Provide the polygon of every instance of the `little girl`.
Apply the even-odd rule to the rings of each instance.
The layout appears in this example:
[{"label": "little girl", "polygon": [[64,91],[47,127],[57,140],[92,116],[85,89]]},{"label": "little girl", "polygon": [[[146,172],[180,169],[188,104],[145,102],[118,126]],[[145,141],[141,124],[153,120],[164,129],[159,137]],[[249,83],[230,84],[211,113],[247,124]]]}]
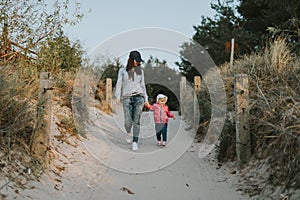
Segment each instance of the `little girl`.
[{"label": "little girl", "polygon": [[[156,103],[155,103],[152,105],[147,106],[148,109],[154,111],[153,115],[154,115],[155,128],[156,132],[157,144],[159,146],[166,146],[167,136],[168,118],[173,118],[175,121],[175,116],[170,112],[168,107],[166,104],[167,100],[167,96],[163,95],[164,94],[159,94],[156,99]],[[162,136],[162,142],[161,139],[161,134]]]}]

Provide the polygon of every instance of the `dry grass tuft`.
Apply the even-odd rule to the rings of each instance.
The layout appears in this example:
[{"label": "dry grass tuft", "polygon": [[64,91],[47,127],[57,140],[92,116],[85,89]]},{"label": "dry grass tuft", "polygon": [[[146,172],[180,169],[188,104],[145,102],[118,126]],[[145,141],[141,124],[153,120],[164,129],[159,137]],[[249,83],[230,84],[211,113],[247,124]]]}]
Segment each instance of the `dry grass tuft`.
[{"label": "dry grass tuft", "polygon": [[54,100],[56,101],[62,106],[66,106],[72,109],[72,96],[73,88],[76,76],[76,72],[71,71],[67,72],[63,71],[60,71],[59,73],[51,75],[54,83],[54,94],[53,92]]},{"label": "dry grass tuft", "polygon": [[[248,75],[249,81],[250,105],[250,130],[252,137],[252,149],[253,159],[262,160],[268,160],[267,163],[270,167],[270,183],[274,184],[283,185],[287,188],[292,187],[300,187],[298,178],[300,171],[300,143],[300,66],[300,60],[290,53],[290,50],[283,39],[278,38],[266,48],[263,54],[254,54],[237,61],[232,68],[227,65],[222,66],[221,69],[227,94],[228,113],[234,113],[234,97],[233,93],[234,79],[234,75],[243,73]],[[227,120],[226,124],[221,137],[219,160],[224,161],[235,156],[235,152],[230,147],[235,144],[235,132],[229,131],[227,127],[234,127],[234,121]]]},{"label": "dry grass tuft", "polygon": [[36,105],[35,100],[37,96],[37,92],[30,88],[34,88],[37,86],[37,82],[34,77],[30,77],[31,71],[23,69],[21,65],[15,64],[1,63],[0,70],[1,70],[0,81],[0,126],[0,177],[2,180],[7,176],[10,180],[15,178],[15,184],[22,189],[23,185],[18,184],[19,178],[16,178],[19,174],[23,174],[23,169],[30,168],[37,173],[39,167],[35,162],[30,155],[30,147],[29,149],[31,135],[33,131],[35,124]]},{"label": "dry grass tuft", "polygon": [[[34,102],[35,93],[28,94],[27,89],[27,85],[30,85],[30,82],[22,82],[19,74],[16,69],[19,66],[11,65],[2,65],[0,69],[1,69],[0,82],[0,97],[1,95],[0,104],[1,109],[0,112],[0,144],[1,150],[5,149],[4,153],[5,152],[9,154],[10,149],[12,149],[14,145],[18,145],[21,144],[26,149],[28,149],[29,142],[31,133],[33,129],[34,125],[34,117],[35,110],[33,102]],[[31,81],[31,85],[35,85],[35,81]]]},{"label": "dry grass tuft", "polygon": [[110,114],[112,113],[112,109],[110,105],[106,100],[106,86],[104,82],[100,80],[97,84],[96,89],[95,96],[96,102],[95,107],[104,112],[108,114]]}]

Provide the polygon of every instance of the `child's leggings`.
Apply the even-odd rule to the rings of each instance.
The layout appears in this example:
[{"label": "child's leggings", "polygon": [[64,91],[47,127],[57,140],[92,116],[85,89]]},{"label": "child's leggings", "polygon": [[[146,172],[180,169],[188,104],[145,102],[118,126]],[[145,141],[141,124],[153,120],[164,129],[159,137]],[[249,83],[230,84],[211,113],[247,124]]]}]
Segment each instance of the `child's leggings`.
[{"label": "child's leggings", "polygon": [[161,136],[162,134],[163,141],[167,141],[167,130],[168,124],[166,123],[157,123],[155,124],[156,136],[158,141],[161,141]]}]

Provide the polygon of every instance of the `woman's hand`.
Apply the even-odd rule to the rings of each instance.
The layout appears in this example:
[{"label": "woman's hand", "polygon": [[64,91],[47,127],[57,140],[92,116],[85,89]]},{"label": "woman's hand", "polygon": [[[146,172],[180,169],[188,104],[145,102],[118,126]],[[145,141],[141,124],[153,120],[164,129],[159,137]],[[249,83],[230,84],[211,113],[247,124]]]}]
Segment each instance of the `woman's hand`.
[{"label": "woman's hand", "polygon": [[118,97],[116,100],[117,105],[118,104],[120,104],[120,99]]}]

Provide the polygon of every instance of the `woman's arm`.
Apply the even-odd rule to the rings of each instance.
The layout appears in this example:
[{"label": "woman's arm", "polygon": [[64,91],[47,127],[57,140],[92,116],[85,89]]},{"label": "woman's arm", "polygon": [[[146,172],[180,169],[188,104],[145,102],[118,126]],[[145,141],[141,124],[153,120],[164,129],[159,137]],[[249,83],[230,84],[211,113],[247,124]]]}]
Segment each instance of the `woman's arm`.
[{"label": "woman's arm", "polygon": [[145,107],[148,102],[149,105],[148,101],[148,97],[145,84],[144,77],[144,71],[142,70],[141,84],[140,82],[141,86],[141,88],[142,88],[145,99]]},{"label": "woman's arm", "polygon": [[118,74],[118,76],[116,86],[115,96],[116,98],[116,103],[119,104],[120,102],[121,93],[121,89],[123,81],[123,77],[122,70],[124,69],[120,68]]}]

